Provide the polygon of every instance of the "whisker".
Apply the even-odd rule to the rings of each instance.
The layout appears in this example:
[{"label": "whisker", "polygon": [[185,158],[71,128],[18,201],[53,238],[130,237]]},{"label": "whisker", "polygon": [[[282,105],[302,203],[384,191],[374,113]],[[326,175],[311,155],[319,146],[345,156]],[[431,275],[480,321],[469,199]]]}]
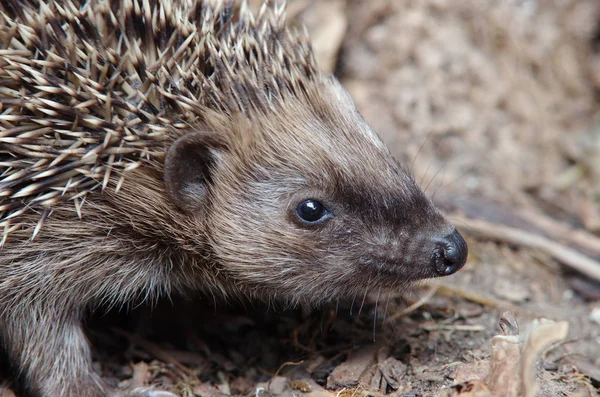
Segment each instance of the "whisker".
[{"label": "whisker", "polygon": [[373,342],[377,341],[376,340],[376,330],[377,318],[378,304],[380,296],[381,291],[381,287],[380,285],[375,303],[374,313],[373,328]]},{"label": "whisker", "polygon": [[[443,161],[441,165],[431,179],[427,185],[424,190],[424,192],[426,192],[430,185],[436,178],[440,171],[446,167],[451,159],[455,157],[454,156],[456,152],[456,147],[453,147],[451,152],[449,156],[447,156],[445,161]],[[436,148],[436,152],[441,144],[443,137],[442,138]],[[435,190],[433,196],[435,196]],[[437,184],[439,185],[441,182]]]},{"label": "whisker", "polygon": [[[431,160],[430,160],[426,170],[422,177],[420,183],[417,185],[422,186],[424,181],[428,174],[432,164],[433,164],[434,159],[432,157]],[[434,153],[437,153],[441,144],[441,139],[440,139],[437,144],[434,150]]]},{"label": "whisker", "polygon": [[356,293],[355,293],[352,300],[350,308],[350,316],[353,316],[353,309],[356,297]]},{"label": "whisker", "polygon": [[388,308],[390,300],[391,294],[388,294],[384,311],[382,323],[384,323],[387,316]]},{"label": "whisker", "polygon": [[423,141],[418,150],[418,151],[412,161],[409,171],[409,175],[413,176],[414,170],[414,166],[417,158],[430,138],[433,132],[434,131],[430,131],[427,136],[425,140]]},{"label": "whisker", "polygon": [[336,299],[336,304],[334,314],[334,319],[330,328],[329,331],[331,331],[334,329],[335,325],[335,320],[337,320],[339,305],[339,299]]},{"label": "whisker", "polygon": [[468,175],[471,171],[470,169],[467,169],[449,182],[445,184],[440,184],[439,190],[435,192],[432,198],[437,194],[445,189],[446,189],[451,186],[453,186],[459,181]]},{"label": "whisker", "polygon": [[368,288],[366,288],[365,291],[360,308],[359,309],[359,310],[358,314],[359,318],[362,311],[366,298],[367,292],[368,292]]},{"label": "whisker", "polygon": [[438,169],[434,175],[432,177],[423,190],[424,193],[426,193],[430,185],[435,179],[441,170],[445,168],[448,163],[449,160],[447,158]]},{"label": "whisker", "polygon": [[321,315],[320,322],[320,330],[322,334],[323,332],[324,315],[325,314]]},{"label": "whisker", "polygon": [[431,197],[432,201],[443,185],[445,179],[447,174],[446,175],[446,170],[448,169],[444,169],[442,173],[442,174],[441,178],[438,178],[438,180],[436,184],[433,192]]}]

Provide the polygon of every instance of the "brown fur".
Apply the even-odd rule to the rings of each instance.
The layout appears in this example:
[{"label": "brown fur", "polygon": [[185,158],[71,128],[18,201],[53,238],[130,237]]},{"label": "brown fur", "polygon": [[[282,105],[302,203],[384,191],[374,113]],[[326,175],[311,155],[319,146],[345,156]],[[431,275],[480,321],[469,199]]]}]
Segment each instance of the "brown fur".
[{"label": "brown fur", "polygon": [[[139,131],[161,131],[150,151],[120,152],[117,159],[107,150],[100,163],[82,164],[81,174],[64,174],[76,181],[97,183],[84,191],[65,188],[66,197],[43,201],[44,190],[21,196],[32,206],[16,207],[18,192],[27,189],[28,182],[0,185],[0,193],[5,192],[4,245],[0,247],[0,338],[28,393],[38,396],[94,397],[108,394],[91,368],[89,348],[80,323],[85,312],[101,305],[120,306],[171,294],[200,290],[219,295],[281,301],[288,304],[313,305],[378,289],[399,289],[412,281],[437,275],[431,264],[435,239],[450,234],[454,230],[431,204],[356,111],[349,97],[334,78],[323,76],[307,62],[303,73],[298,66],[312,56],[290,38],[281,40],[284,56],[296,57],[297,65],[283,68],[284,63],[274,55],[278,70],[263,74],[270,77],[285,76],[286,81],[277,86],[258,82],[256,74],[239,77],[247,87],[236,91],[234,83],[215,71],[216,101],[198,97],[198,104],[188,100],[190,107],[156,99],[157,114],[131,127]],[[297,204],[308,198],[321,200],[335,215],[326,222],[306,226],[294,216]],[[15,147],[27,145],[23,137],[17,143],[0,137],[0,159],[6,167],[0,176],[16,172],[16,159],[28,159]],[[15,121],[6,116],[0,125],[0,134],[31,124],[31,116]],[[6,48],[12,48],[7,39],[15,33],[10,23],[0,24],[0,43]],[[143,133],[135,139],[123,135],[121,148],[133,142],[150,143]],[[69,127],[102,135],[102,130],[71,122]],[[0,90],[0,99],[10,102],[16,93]],[[273,67],[266,59],[253,66],[257,70]],[[186,100],[174,89],[161,95]],[[3,10],[17,20],[20,13],[8,8]],[[23,92],[33,89],[22,76]],[[56,186],[68,186],[69,178],[60,180]],[[133,170],[127,167],[128,161],[141,164]],[[57,101],[66,100],[64,92],[52,98]],[[0,79],[12,79],[14,75],[0,73]],[[50,170],[57,165],[46,162],[42,165]],[[143,118],[137,109],[129,116]],[[82,157],[72,156],[69,161],[80,161]]]}]

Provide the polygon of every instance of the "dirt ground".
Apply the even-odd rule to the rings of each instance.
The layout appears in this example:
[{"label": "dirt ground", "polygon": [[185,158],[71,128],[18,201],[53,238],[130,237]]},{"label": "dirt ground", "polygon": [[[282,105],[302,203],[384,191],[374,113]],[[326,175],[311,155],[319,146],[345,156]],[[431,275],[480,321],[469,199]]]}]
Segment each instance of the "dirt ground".
[{"label": "dirt ground", "polygon": [[[161,303],[156,309],[139,308],[130,315],[115,313],[95,315],[89,325],[97,369],[111,386],[154,385],[186,397],[241,396],[349,397],[354,396],[600,396],[600,2],[593,0],[367,0],[292,0],[287,10],[291,20],[306,22],[322,67],[336,74],[354,98],[361,113],[467,238],[470,251],[466,267],[454,276],[419,285],[396,296],[369,295],[311,312],[266,307],[256,303],[225,303],[206,298]],[[9,386],[0,389],[0,396],[12,396]]]}]

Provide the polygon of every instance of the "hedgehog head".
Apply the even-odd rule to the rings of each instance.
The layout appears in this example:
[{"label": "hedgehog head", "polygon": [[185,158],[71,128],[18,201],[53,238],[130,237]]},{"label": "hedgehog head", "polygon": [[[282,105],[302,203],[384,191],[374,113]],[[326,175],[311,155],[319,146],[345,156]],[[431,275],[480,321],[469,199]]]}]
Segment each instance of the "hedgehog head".
[{"label": "hedgehog head", "polygon": [[290,95],[275,104],[276,112],[249,117],[235,117],[225,126],[187,134],[171,145],[165,164],[165,181],[170,199],[183,211],[203,225],[211,252],[219,266],[219,275],[251,295],[307,305],[344,297],[352,297],[367,291],[397,290],[416,280],[447,275],[456,271],[465,263],[466,243],[436,209],[401,166],[394,160],[385,146],[360,116],[343,88],[333,78],[323,77],[308,84],[303,95]]}]

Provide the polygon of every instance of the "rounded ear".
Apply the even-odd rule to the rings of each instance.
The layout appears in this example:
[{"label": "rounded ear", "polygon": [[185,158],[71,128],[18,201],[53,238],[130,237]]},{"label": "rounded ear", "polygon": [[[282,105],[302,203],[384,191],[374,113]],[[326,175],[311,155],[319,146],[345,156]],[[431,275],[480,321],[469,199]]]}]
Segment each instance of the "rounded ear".
[{"label": "rounded ear", "polygon": [[193,212],[198,210],[203,204],[206,196],[208,183],[211,183],[211,175],[217,152],[225,148],[224,142],[215,134],[207,132],[196,132],[183,135],[172,144],[167,153],[164,168],[164,179],[168,195],[177,207],[186,212]]}]

